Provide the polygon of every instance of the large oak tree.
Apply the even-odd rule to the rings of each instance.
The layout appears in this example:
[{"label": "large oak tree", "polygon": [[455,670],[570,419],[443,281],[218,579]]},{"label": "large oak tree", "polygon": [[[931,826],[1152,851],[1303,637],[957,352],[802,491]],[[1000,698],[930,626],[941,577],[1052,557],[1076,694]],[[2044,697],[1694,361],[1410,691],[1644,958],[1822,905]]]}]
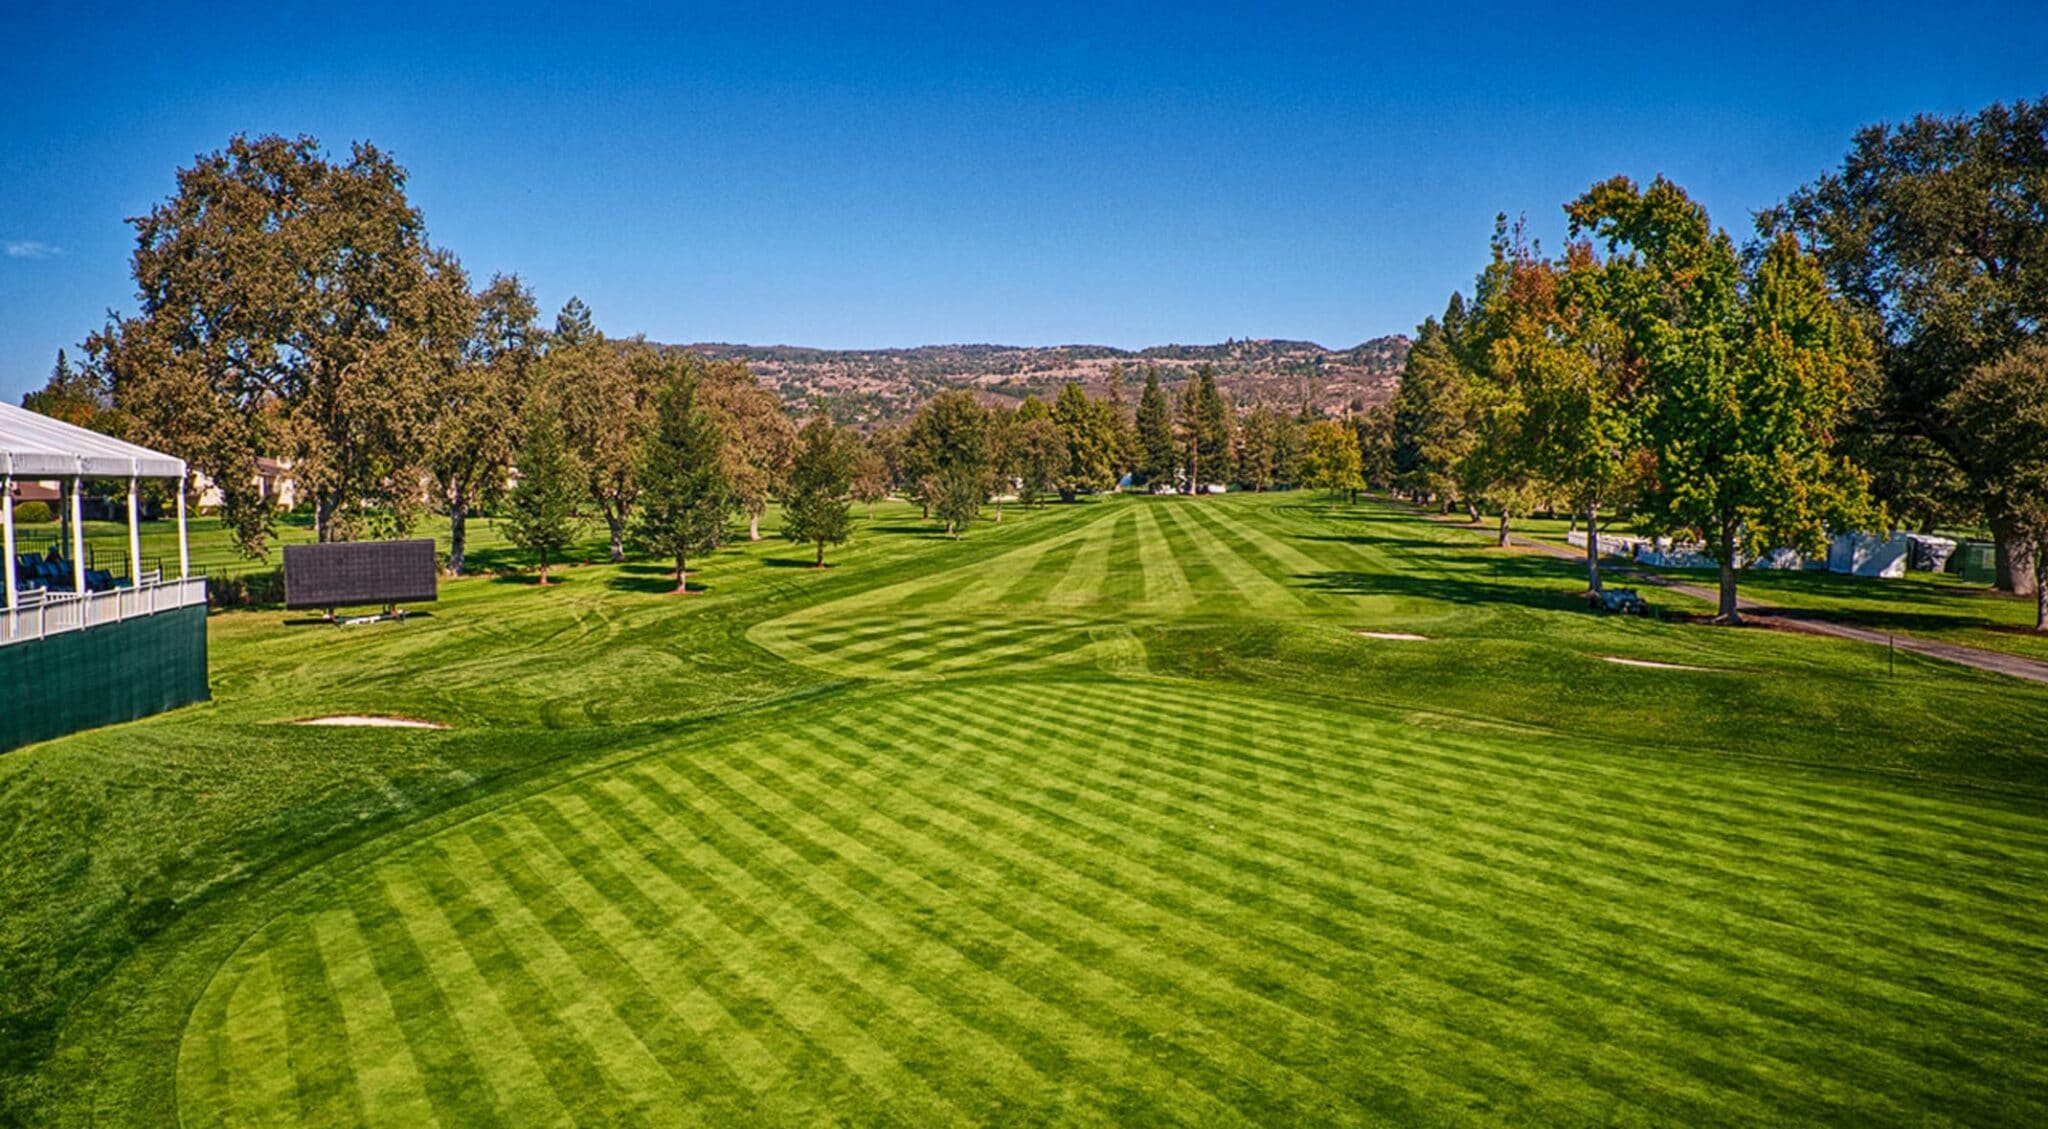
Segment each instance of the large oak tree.
[{"label": "large oak tree", "polygon": [[301,492],[313,499],[317,535],[324,540],[348,535],[367,514],[406,516],[418,500],[424,425],[437,381],[453,370],[471,325],[467,281],[453,257],[430,246],[422,218],[405,197],[406,172],[368,142],[355,144],[346,159],[331,159],[311,137],[238,137],[178,172],[176,193],[132,222],[138,234],[132,264],[141,310],[135,317],[114,320],[87,345],[109,376],[115,402],[134,422],[136,439],[179,455],[213,480],[224,498],[224,516],[247,551],[261,552],[272,521],[253,479],[257,456],[288,458]]},{"label": "large oak tree", "polygon": [[1810,243],[1834,284],[1874,327],[1884,379],[1862,430],[1892,504],[1917,510],[1924,526],[1938,519],[1987,520],[1999,544],[2000,586],[2019,593],[2032,590],[2034,571],[2019,516],[2006,508],[2000,465],[1987,460],[1979,432],[1956,413],[1970,398],[1952,395],[1971,375],[2017,349],[2048,324],[2048,99],[1993,105],[1969,116],[1921,115],[1903,123],[1873,125],[1859,132],[1842,164],[1758,219],[1765,232],[1794,231]]}]

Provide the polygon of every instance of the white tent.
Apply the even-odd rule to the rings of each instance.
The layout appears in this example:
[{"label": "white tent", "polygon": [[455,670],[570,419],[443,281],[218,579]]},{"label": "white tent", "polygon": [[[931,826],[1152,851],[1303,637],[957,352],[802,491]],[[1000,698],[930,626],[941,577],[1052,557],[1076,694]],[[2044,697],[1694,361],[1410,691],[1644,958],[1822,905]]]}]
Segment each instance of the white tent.
[{"label": "white tent", "polygon": [[[13,484],[15,479],[70,479],[73,596],[83,597],[86,592],[83,529],[80,511],[80,487],[85,479],[127,479],[130,572],[138,570],[140,559],[138,496],[140,478],[170,478],[178,480],[177,508],[180,581],[190,572],[185,509],[186,464],[183,460],[0,402],[0,477],[4,477],[4,500],[0,500],[0,525],[4,525],[5,592],[10,621],[18,606],[16,545],[13,515]],[[141,578],[130,575],[131,586]]]}]

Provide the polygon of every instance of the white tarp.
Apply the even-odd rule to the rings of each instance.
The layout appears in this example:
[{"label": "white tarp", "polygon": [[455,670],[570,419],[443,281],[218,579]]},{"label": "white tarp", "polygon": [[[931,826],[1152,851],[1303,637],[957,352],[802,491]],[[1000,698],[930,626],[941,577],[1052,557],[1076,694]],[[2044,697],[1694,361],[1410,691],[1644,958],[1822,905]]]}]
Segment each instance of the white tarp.
[{"label": "white tarp", "polygon": [[60,479],[76,477],[126,479],[131,477],[180,478],[187,468],[183,460],[63,422],[16,406],[0,401],[0,474],[23,479]]},{"label": "white tarp", "polygon": [[1828,551],[1827,564],[1829,571],[1853,576],[1898,579],[1905,575],[1910,544],[1908,536],[1900,532],[1887,535],[1864,533],[1846,533],[1835,535]]}]

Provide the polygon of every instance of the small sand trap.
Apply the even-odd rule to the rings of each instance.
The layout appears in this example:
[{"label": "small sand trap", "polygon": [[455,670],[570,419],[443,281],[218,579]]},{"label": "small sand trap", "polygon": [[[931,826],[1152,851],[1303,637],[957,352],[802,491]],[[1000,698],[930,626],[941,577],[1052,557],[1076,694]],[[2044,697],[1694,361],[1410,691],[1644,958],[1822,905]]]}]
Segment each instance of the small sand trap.
[{"label": "small sand trap", "polygon": [[360,715],[338,715],[298,721],[294,724],[309,726],[337,726],[407,728],[436,730],[447,729],[445,725],[421,720],[382,716]]},{"label": "small sand trap", "polygon": [[1704,672],[1711,672],[1719,670],[1715,668],[1612,656],[1603,656],[1603,661],[1614,664],[1634,667],[1669,670]]},{"label": "small sand trap", "polygon": [[1383,640],[1406,641],[1427,641],[1431,638],[1425,635],[1403,632],[1362,631],[1355,632],[1360,636]]}]

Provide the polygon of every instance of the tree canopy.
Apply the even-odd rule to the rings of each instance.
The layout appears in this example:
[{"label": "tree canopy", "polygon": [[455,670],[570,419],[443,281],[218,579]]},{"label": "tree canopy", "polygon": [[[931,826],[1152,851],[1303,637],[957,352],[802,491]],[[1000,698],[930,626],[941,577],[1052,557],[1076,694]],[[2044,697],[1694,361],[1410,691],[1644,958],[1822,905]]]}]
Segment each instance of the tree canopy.
[{"label": "tree canopy", "polygon": [[429,245],[422,218],[405,197],[406,172],[373,145],[358,142],[345,160],[330,159],[311,137],[234,137],[226,147],[177,172],[177,192],[133,221],[137,235],[132,267],[141,307],[137,317],[114,320],[88,341],[89,352],[108,375],[115,403],[134,421],[135,439],[179,455],[213,480],[224,500],[224,517],[251,552],[263,548],[272,521],[253,479],[256,457],[289,459],[301,490],[314,499],[316,532],[322,540],[350,535],[364,514],[382,514],[401,526],[415,507],[423,427],[437,379],[454,369],[472,325],[467,279],[453,256]]},{"label": "tree canopy", "polygon": [[1699,531],[1707,552],[1721,567],[1720,615],[1736,619],[1736,570],[1742,557],[1779,545],[1810,551],[1823,547],[1828,529],[1856,529],[1876,516],[1867,495],[1867,476],[1840,455],[1832,439],[1849,406],[1854,379],[1868,361],[1860,334],[1829,294],[1818,264],[1787,234],[1772,240],[1747,271],[1730,237],[1709,227],[1705,211],[1674,184],[1660,178],[1642,190],[1623,177],[1596,185],[1567,208],[1575,228],[1606,241],[1622,321],[1643,361],[1650,397],[1643,423],[1652,472],[1638,508],[1654,529]]}]

